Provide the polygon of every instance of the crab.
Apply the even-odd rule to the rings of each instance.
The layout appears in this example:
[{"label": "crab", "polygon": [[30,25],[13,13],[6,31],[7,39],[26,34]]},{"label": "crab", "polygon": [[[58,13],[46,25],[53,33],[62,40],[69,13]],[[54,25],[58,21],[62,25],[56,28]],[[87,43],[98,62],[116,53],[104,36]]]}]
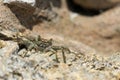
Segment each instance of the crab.
[{"label": "crab", "polygon": [[39,51],[44,53],[51,52],[53,53],[48,56],[51,56],[55,54],[56,58],[56,61],[59,62],[58,55],[58,51],[61,51],[63,59],[63,62],[66,63],[66,58],[65,53],[73,53],[69,50],[70,49],[63,46],[57,46],[53,45],[53,40],[52,39],[48,40],[46,39],[42,39],[40,35],[36,36],[37,37],[31,36],[24,36],[22,33],[18,32],[20,33],[16,33],[13,37],[7,38],[7,40],[11,40],[17,42],[21,50],[22,49],[24,48],[28,51],[30,51],[34,49],[35,51]]}]

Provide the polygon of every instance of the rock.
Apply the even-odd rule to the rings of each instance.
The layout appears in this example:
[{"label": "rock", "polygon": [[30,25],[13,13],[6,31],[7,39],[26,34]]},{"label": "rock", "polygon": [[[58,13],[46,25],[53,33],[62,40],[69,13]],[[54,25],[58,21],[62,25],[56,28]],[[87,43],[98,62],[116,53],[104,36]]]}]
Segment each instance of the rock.
[{"label": "rock", "polygon": [[[119,80],[120,78],[120,66],[119,62],[120,58],[120,54],[115,55],[109,58],[101,57],[100,55],[100,57],[96,54],[94,53],[98,53],[97,51],[92,48],[89,47],[82,43],[68,39],[63,39],[59,41],[56,39],[56,43],[53,44],[58,47],[55,48],[59,48],[58,51],[51,50],[51,52],[39,51],[31,50],[27,50],[23,48],[25,47],[20,47],[20,50],[17,43],[12,41],[4,41],[4,39],[0,41],[0,80]],[[7,38],[11,38],[14,40],[15,33],[13,33],[10,31],[5,31],[0,29],[0,39],[4,38],[3,37]],[[64,53],[66,57],[66,63],[63,63],[62,55],[63,49],[65,49],[65,51]],[[54,60],[52,60],[56,58],[55,54],[57,54],[58,57],[60,61],[58,62]],[[56,53],[51,56],[49,55],[53,53],[52,52]],[[72,50],[71,55],[68,49],[69,48],[71,52]],[[10,23],[9,23],[9,24],[13,25]],[[61,48],[64,47],[66,48]],[[19,49],[19,53],[18,51]]]},{"label": "rock", "polygon": [[17,43],[16,42],[8,41],[2,41],[7,44],[2,48],[0,50],[0,56],[4,58],[5,59],[6,59],[11,55],[17,53],[17,52],[19,48]]},{"label": "rock", "polygon": [[1,32],[0,30],[0,39],[4,39],[3,40],[14,38],[14,37],[16,33],[11,31],[6,30],[2,30]]},{"label": "rock", "polygon": [[[34,0],[3,0],[4,5],[5,4],[8,4],[13,6],[13,5],[20,8],[26,9],[32,11],[36,10],[35,9],[35,7],[36,1]],[[15,7],[15,9],[16,9],[16,8]],[[32,14],[32,13],[31,12],[31,14]]]},{"label": "rock", "polygon": [[5,69],[5,65],[1,57],[0,58],[0,76],[3,76],[6,71]]},{"label": "rock", "polygon": [[52,7],[50,3],[51,3],[51,0],[50,1],[46,0],[5,0],[3,1],[5,5],[6,3],[11,10],[17,17],[21,23],[21,24],[30,29],[32,29],[32,26],[39,22],[46,20],[46,21],[53,20],[57,15],[52,9]]},{"label": "rock", "polygon": [[[24,49],[20,50],[17,54],[12,54],[13,53],[18,51],[15,51],[19,48],[13,48],[12,47],[16,45],[17,46],[14,42],[8,42],[12,44],[11,45],[10,48],[6,48],[6,50],[10,50],[12,48],[12,53],[11,54],[8,58],[4,59],[2,58],[6,57],[6,55],[2,55],[3,53],[2,51],[0,54],[4,57],[0,57],[0,60],[2,60],[0,63],[0,78],[4,80],[11,80],[15,79],[26,80],[26,79],[33,80],[33,79],[37,80],[41,79],[42,80],[57,80],[55,79],[64,80],[106,80],[111,79],[115,80],[119,79],[120,68],[119,67],[119,58],[120,54],[119,53],[108,58],[102,57],[96,54],[93,55],[87,52],[85,55],[80,53],[75,55],[75,53],[70,54],[66,53],[65,53],[67,61],[68,64],[66,64],[61,61],[58,63],[51,58],[49,54],[49,52],[43,52],[27,51]],[[23,52],[27,52],[26,55],[30,54],[29,55],[29,56],[22,57],[21,55],[25,53]],[[57,54],[61,54],[59,51]],[[0,51],[4,48],[6,47],[3,47]],[[7,40],[6,43],[8,44]],[[116,56],[117,54],[117,58]]]},{"label": "rock", "polygon": [[[30,8],[30,7],[38,7],[38,6],[41,8],[43,7],[43,4],[42,4],[42,6],[38,4],[44,3],[44,4],[47,4],[51,2],[53,6],[60,7],[61,4],[61,1],[60,0],[56,1],[56,0],[49,0],[49,1],[48,0],[3,0],[3,3],[7,3],[7,4],[13,4],[17,6],[19,6],[24,8]],[[44,5],[44,6],[46,6]],[[40,7],[41,6],[41,7]]]},{"label": "rock", "polygon": [[36,0],[3,0],[3,3],[14,4],[18,5],[17,6],[23,7],[26,6],[24,7],[31,6],[35,6],[36,2]]},{"label": "rock", "polygon": [[27,51],[26,49],[21,49],[17,54],[22,57],[24,57],[26,55]]},{"label": "rock", "polygon": [[0,27],[7,29],[9,29],[13,31],[18,31],[19,29],[23,29],[23,27],[20,23],[18,19],[16,17],[10,10],[9,8],[4,5],[3,4],[1,0],[0,5]]},{"label": "rock", "polygon": [[108,58],[108,60],[112,61],[111,62],[120,64],[120,52],[116,52],[115,54]]},{"label": "rock", "polygon": [[4,47],[5,47],[6,44],[7,43],[2,40],[0,40],[0,49]]},{"label": "rock", "polygon": [[120,0],[95,0],[97,1],[93,0],[73,0],[75,3],[85,8],[90,9],[96,9],[97,10],[102,9],[106,9],[114,6],[118,4],[120,4]]}]

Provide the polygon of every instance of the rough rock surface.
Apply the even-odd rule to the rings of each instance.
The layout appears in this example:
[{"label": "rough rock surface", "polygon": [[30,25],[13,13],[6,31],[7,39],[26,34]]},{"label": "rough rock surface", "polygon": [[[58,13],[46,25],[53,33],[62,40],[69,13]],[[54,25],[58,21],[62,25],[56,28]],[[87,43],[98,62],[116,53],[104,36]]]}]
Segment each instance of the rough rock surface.
[{"label": "rough rock surface", "polygon": [[[8,29],[15,31],[19,31],[18,30],[23,28],[23,27],[20,23],[18,19],[16,17],[10,10],[9,8],[3,5],[2,0],[0,3],[0,27],[4,27],[4,28]],[[12,27],[14,27],[14,30],[13,29]]]},{"label": "rough rock surface", "polygon": [[[15,15],[10,15],[10,17],[6,17],[2,19],[2,23],[9,22],[6,24],[0,24],[0,73],[0,80],[120,80],[120,53],[118,52],[111,56],[110,57],[100,56],[97,53],[94,49],[89,47],[82,43],[77,42],[77,41],[65,39],[58,37],[59,39],[54,40],[49,40],[41,38],[40,36],[36,37],[36,33],[28,31],[30,32],[28,34],[24,34],[24,33],[18,30],[14,31],[17,26],[16,23],[20,24],[19,21],[15,22],[12,18],[18,19],[16,17],[12,17]],[[2,14],[1,12],[1,15],[13,14],[12,13],[8,8],[5,9],[9,11],[7,14],[4,14],[4,9]],[[6,25],[8,28],[11,27],[10,29],[5,29]],[[5,5],[0,5],[0,6],[4,6]],[[13,27],[9,26],[12,25]],[[60,40],[62,41],[57,41]]]},{"label": "rough rock surface", "polygon": [[17,44],[17,43],[10,41],[3,41],[0,43],[5,43],[5,46],[4,47],[0,49],[0,56],[6,58],[6,59],[11,55],[17,53],[17,52],[19,48]]},{"label": "rough rock surface", "polygon": [[120,4],[120,0],[73,0],[75,3],[86,8],[91,9],[96,9],[97,10],[102,9],[106,9],[114,6]]},{"label": "rough rock surface", "polygon": [[45,0],[4,0],[3,3],[6,4],[7,4],[7,5],[16,16],[19,20],[21,24],[25,26],[26,27],[30,27],[32,29],[31,27],[34,25],[35,25],[39,22],[46,20],[49,20],[47,21],[52,20],[57,16],[56,14],[52,9],[52,1],[50,0],[51,1]]},{"label": "rough rock surface", "polygon": [[10,56],[6,58],[5,56],[1,57],[0,58],[2,60],[0,63],[1,64],[0,69],[0,79],[3,80],[7,79],[8,80],[15,80],[13,79],[23,80],[59,80],[57,79],[62,80],[119,80],[120,78],[120,64],[119,62],[120,54],[118,53],[116,58],[116,55],[111,56],[110,58],[106,58],[96,55],[92,55],[88,56],[87,54],[77,53],[70,53],[72,54],[67,53],[65,54],[67,62],[68,63],[63,63],[62,58],[64,58],[60,56],[61,52],[57,52],[59,59],[60,63],[56,62],[55,58],[56,60],[55,54],[54,54],[50,56],[50,55],[52,52],[45,53],[47,52],[35,52],[34,50],[30,51],[28,51],[25,49],[21,49],[19,52],[11,54]]}]

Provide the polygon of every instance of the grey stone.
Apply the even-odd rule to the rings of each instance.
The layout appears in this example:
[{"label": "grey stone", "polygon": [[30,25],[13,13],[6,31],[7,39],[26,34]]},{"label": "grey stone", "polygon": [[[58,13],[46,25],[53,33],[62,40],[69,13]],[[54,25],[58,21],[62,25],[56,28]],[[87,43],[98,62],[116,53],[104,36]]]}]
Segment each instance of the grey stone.
[{"label": "grey stone", "polygon": [[9,41],[5,41],[6,43],[5,47],[1,48],[0,51],[0,56],[4,58],[7,58],[11,55],[17,53],[19,48],[17,43],[15,42]]}]

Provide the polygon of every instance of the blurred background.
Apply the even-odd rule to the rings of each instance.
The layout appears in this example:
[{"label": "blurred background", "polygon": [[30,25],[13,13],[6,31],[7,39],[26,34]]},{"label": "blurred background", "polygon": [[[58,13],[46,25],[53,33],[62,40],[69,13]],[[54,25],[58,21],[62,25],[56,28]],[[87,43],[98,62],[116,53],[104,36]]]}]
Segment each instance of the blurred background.
[{"label": "blurred background", "polygon": [[[119,3],[120,5],[120,0],[48,0],[44,0],[41,4],[47,5],[43,8],[45,10],[47,14],[42,13],[39,11],[35,11],[34,16],[31,17],[29,13],[31,13],[29,11],[25,13],[19,10],[21,8],[17,9],[13,9],[17,7],[14,7],[10,5],[9,6],[11,9],[16,15],[22,24],[29,29],[38,34],[39,34],[44,37],[48,38],[59,39],[63,39],[74,40],[82,43],[91,47],[92,48],[96,49],[98,53],[108,55],[115,53],[120,51],[120,8]],[[35,5],[39,8],[41,8],[41,6],[37,5]],[[25,14],[23,15],[18,15],[20,14]]]}]

